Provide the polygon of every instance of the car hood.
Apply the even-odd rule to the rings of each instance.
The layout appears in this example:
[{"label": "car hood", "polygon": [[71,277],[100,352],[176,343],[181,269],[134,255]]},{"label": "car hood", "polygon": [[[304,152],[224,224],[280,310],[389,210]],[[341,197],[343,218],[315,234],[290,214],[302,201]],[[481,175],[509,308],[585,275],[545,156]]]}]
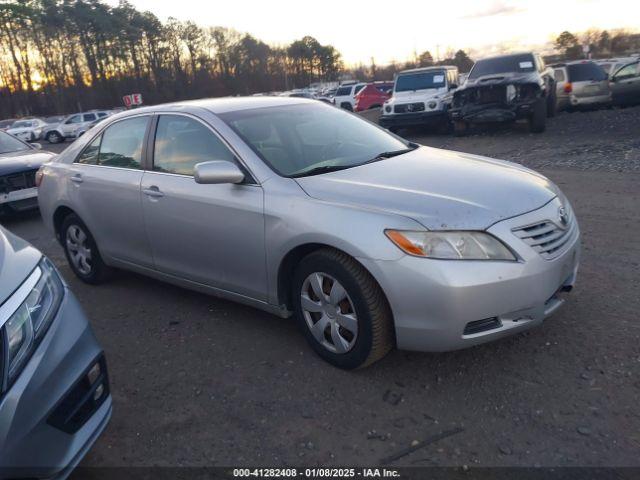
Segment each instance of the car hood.
[{"label": "car hood", "polygon": [[447,88],[435,88],[433,89],[428,89],[413,91],[394,92],[392,98],[394,102],[399,103],[407,103],[417,101],[425,101],[425,99],[435,97],[447,93]]},{"label": "car hood", "polygon": [[23,171],[37,169],[43,164],[51,160],[56,155],[50,152],[35,150],[27,150],[22,152],[11,152],[3,154],[0,154],[0,175],[6,175]]},{"label": "car hood", "polygon": [[42,255],[39,251],[25,241],[9,232],[0,226],[0,277],[2,280],[0,283],[0,306],[16,290],[33,270],[41,259]]},{"label": "car hood", "polygon": [[517,84],[522,83],[539,83],[539,77],[537,72],[504,72],[506,73],[491,74],[472,79],[468,79],[457,91],[480,86]]},{"label": "car hood", "polygon": [[556,196],[558,188],[543,176],[516,164],[468,154],[426,147],[420,147],[414,151],[392,158],[328,174],[297,178],[297,182],[308,195],[319,200],[346,204],[398,214],[414,219],[429,229],[448,229],[483,230],[499,221],[540,208]]},{"label": "car hood", "polygon": [[36,129],[35,127],[22,127],[20,128],[12,128],[7,130],[6,132],[13,135],[26,132],[30,132]]}]

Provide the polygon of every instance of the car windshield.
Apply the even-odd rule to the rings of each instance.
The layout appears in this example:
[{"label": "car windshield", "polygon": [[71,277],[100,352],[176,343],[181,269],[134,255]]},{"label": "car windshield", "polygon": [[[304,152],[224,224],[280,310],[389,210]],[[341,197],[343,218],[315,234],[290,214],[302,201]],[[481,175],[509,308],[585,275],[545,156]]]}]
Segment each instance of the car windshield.
[{"label": "car windshield", "polygon": [[282,176],[291,177],[320,173],[352,167],[405,151],[412,146],[382,129],[345,111],[318,102],[317,104],[302,104],[235,111],[219,115],[272,169]]},{"label": "car windshield", "polygon": [[532,54],[520,54],[518,55],[511,55],[480,60],[475,63],[469,75],[468,79],[475,79],[483,76],[497,74],[513,72],[522,73],[527,72],[531,72],[535,70],[535,64]]},{"label": "car windshield", "polygon": [[25,128],[33,126],[31,121],[17,121],[11,125],[11,128]]},{"label": "car windshield", "polygon": [[30,149],[30,147],[19,140],[8,134],[0,131],[0,154],[3,154],[13,152],[25,151]]},{"label": "car windshield", "polygon": [[587,63],[573,64],[568,66],[568,73],[570,82],[591,81],[601,81],[606,80],[607,76],[605,71],[599,66],[594,63]]},{"label": "car windshield", "polygon": [[441,88],[445,86],[445,75],[443,71],[428,71],[430,72],[425,72],[410,74],[405,74],[398,76],[395,86],[395,92],[411,91]]}]

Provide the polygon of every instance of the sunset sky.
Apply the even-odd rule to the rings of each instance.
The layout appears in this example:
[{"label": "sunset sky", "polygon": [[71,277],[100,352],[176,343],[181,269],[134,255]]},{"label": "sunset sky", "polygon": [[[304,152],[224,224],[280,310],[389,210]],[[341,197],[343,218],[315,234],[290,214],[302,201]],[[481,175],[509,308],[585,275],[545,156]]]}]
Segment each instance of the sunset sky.
[{"label": "sunset sky", "polygon": [[[430,50],[435,57],[439,50],[441,58],[449,48],[462,48],[476,55],[509,49],[540,48],[564,30],[579,32],[592,28],[603,29],[624,28],[634,30],[640,29],[640,0],[539,0],[535,1],[513,0],[406,0],[398,2],[358,1],[243,0],[221,1],[186,0],[172,1],[143,0],[130,0],[138,9],[151,11],[164,21],[171,16],[184,20],[193,20],[201,26],[223,26],[249,33],[271,44],[284,44],[308,34],[314,36],[322,43],[332,44],[341,52],[346,64],[369,63],[372,56],[379,65],[393,60],[402,61],[412,56],[414,51]],[[118,0],[107,0],[109,4],[116,5]]]}]

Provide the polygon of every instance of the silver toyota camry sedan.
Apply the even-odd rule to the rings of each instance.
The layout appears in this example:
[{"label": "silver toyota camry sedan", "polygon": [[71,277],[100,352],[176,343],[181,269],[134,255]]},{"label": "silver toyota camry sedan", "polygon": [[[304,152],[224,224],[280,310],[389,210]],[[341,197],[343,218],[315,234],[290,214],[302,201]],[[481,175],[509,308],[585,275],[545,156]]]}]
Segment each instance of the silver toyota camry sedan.
[{"label": "silver toyota camry sedan", "polygon": [[513,163],[431,148],[408,142],[355,115],[316,101],[296,98],[251,97],[202,100],[144,108],[116,115],[92,129],[39,172],[39,202],[44,220],[62,244],[73,271],[87,283],[103,282],[113,268],[128,269],[182,286],[252,305],[284,317],[294,315],[313,349],[328,362],[345,369],[374,363],[392,348],[427,351],[443,351],[463,348],[510,335],[540,324],[563,303],[562,294],[573,287],[579,262],[579,227],[568,200],[549,179]]}]

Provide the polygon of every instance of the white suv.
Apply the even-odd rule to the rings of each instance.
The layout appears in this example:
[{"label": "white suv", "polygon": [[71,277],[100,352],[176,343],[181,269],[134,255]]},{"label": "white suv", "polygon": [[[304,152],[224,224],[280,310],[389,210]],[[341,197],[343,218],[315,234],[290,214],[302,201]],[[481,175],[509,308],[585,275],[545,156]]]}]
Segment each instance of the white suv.
[{"label": "white suv", "polygon": [[46,127],[42,133],[42,137],[50,143],[59,143],[64,141],[68,138],[76,138],[78,132],[91,123],[100,118],[105,118],[113,112],[106,110],[95,110],[71,115],[62,120],[59,124]]},{"label": "white suv", "polygon": [[334,105],[348,110],[353,112],[355,105],[355,96],[360,90],[366,86],[366,83],[354,83],[356,82],[348,84],[342,84],[337,90],[333,100]]},{"label": "white suv", "polygon": [[449,123],[448,112],[452,99],[452,91],[459,86],[459,74],[456,66],[435,66],[401,71],[396,75],[392,97],[384,103],[379,121],[380,125],[392,131],[396,131],[403,127],[425,125],[446,127]]}]

